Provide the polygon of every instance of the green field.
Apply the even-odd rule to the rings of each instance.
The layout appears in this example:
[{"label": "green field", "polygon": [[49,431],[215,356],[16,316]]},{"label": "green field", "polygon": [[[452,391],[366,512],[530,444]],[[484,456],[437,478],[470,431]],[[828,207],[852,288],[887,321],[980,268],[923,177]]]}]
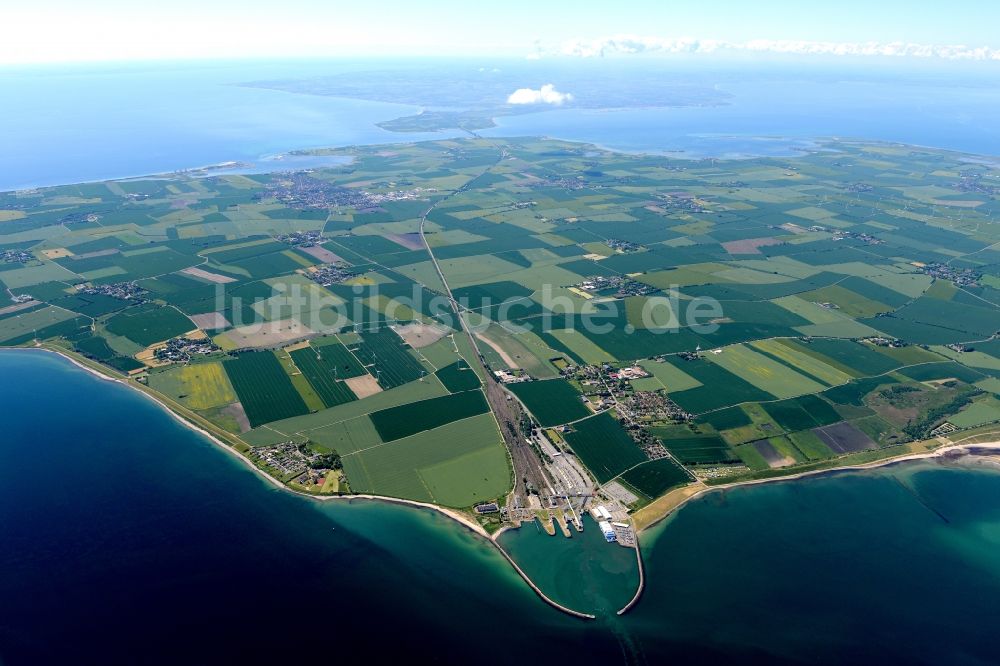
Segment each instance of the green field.
[{"label": "green field", "polygon": [[321,348],[322,352],[318,352],[311,347],[307,347],[289,352],[290,357],[306,378],[312,388],[321,399],[325,407],[331,407],[358,399],[357,397],[344,382],[338,380],[340,366],[335,358],[323,354],[328,348]]},{"label": "green field", "polygon": [[844,340],[822,339],[814,339],[807,344],[793,343],[805,353],[828,362],[829,365],[838,364],[842,367],[850,370],[851,374],[857,377],[879,375],[895,369],[903,365],[883,354],[879,353],[878,348],[871,345]]},{"label": "green field", "polygon": [[360,451],[383,443],[370,418],[366,414],[357,417],[317,428],[308,431],[308,436],[310,440],[336,451],[343,455]]},{"label": "green field", "polygon": [[0,319],[0,344],[11,345],[16,345],[36,338],[40,340],[49,337],[66,334],[91,320],[81,317],[77,317],[71,312],[55,307],[44,307]]},{"label": "green field", "polygon": [[109,332],[128,338],[139,345],[144,347],[182,335],[196,328],[191,320],[174,308],[170,307],[155,307],[151,306],[123,312],[116,315],[106,322],[106,327]]},{"label": "green field", "polygon": [[373,412],[369,415],[382,440],[388,442],[403,438],[422,431],[439,427],[448,423],[488,412],[489,407],[482,392],[478,390],[471,390]]},{"label": "green field", "polygon": [[548,427],[574,421],[588,416],[591,412],[583,403],[581,394],[568,382],[562,379],[553,379],[541,381],[517,383],[509,385],[510,390],[521,400],[542,426]]},{"label": "green field", "polygon": [[311,345],[322,358],[324,364],[336,373],[337,379],[346,379],[366,374],[366,370],[352,353],[341,343],[335,338],[319,338],[312,341]]},{"label": "green field", "polygon": [[224,361],[223,366],[245,411],[251,426],[255,427],[269,422],[305,414],[309,411],[302,397],[297,391],[275,355],[270,351],[244,353],[235,358]]},{"label": "green field", "polygon": [[455,393],[479,388],[481,384],[479,379],[474,370],[463,360],[462,360],[440,369],[435,373],[438,378],[450,392]]},{"label": "green field", "polygon": [[796,369],[802,373],[830,386],[846,383],[852,379],[851,374],[809,355],[786,340],[764,340],[751,344],[755,349],[782,362],[792,368]]},{"label": "green field", "polygon": [[79,352],[91,358],[102,361],[105,361],[115,356],[115,352],[109,346],[106,339],[98,336],[88,336],[74,342],[74,348]]},{"label": "green field", "polygon": [[661,435],[659,429],[653,427],[652,431],[676,459],[685,464],[700,464],[729,462],[736,458],[729,446],[720,437],[712,435],[698,436],[686,436],[682,437]]},{"label": "green field", "polygon": [[462,507],[503,495],[511,487],[511,475],[508,460],[492,415],[482,414],[343,457],[344,467],[353,490]]},{"label": "green field", "polygon": [[307,433],[317,429],[388,408],[447,395],[447,391],[437,379],[433,377],[376,393],[363,399],[346,403],[315,413],[290,418],[268,424],[265,432],[254,431],[261,441],[280,442],[296,434]]},{"label": "green field", "polygon": [[645,461],[646,456],[630,436],[624,431],[615,418],[605,412],[574,424],[574,431],[563,435],[574,452],[600,483],[605,483],[626,470]]},{"label": "green field", "polygon": [[760,389],[766,391],[779,398],[791,397],[823,390],[826,386],[800,373],[781,363],[741,345],[727,347],[719,354],[708,354],[707,358]]},{"label": "green field", "polygon": [[735,406],[706,414],[698,419],[698,423],[707,423],[713,426],[717,431],[727,430],[748,425],[752,423],[750,416],[739,406]]},{"label": "green field", "polygon": [[417,359],[409,353],[409,348],[395,332],[387,328],[382,328],[377,331],[361,333],[360,342],[348,347],[362,363],[367,366],[370,374],[377,376],[379,385],[386,389],[392,388],[419,379],[427,372]]},{"label": "green field", "polygon": [[685,470],[672,460],[668,458],[649,461],[631,469],[620,476],[622,480],[651,499],[659,496],[671,489],[690,482],[692,478]]},{"label": "green field", "polygon": [[771,403],[766,403],[762,406],[778,425],[788,432],[793,432],[831,424],[841,420],[840,416],[828,402],[814,395],[809,395]]},{"label": "green field", "polygon": [[670,392],[669,396],[688,412],[698,414],[740,403],[774,399],[772,394],[759,388],[728,371],[720,365],[704,359],[690,361],[676,360],[672,357],[668,357],[669,363],[700,382],[700,386],[676,392]]}]

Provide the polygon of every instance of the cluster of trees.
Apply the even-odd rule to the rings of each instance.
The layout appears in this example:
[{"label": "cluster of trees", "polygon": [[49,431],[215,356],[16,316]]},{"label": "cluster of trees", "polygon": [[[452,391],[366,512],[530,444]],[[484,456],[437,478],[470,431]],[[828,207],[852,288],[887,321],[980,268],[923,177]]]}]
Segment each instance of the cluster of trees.
[{"label": "cluster of trees", "polygon": [[972,402],[973,398],[983,393],[981,389],[973,389],[956,395],[949,403],[931,409],[919,420],[910,422],[903,429],[906,434],[914,439],[925,439],[931,431],[948,417],[958,412]]},{"label": "cluster of trees", "polygon": [[342,462],[340,454],[334,450],[324,453],[315,453],[310,446],[310,442],[305,442],[298,445],[300,452],[310,458],[309,467],[313,469],[331,469],[338,470],[342,469]]}]

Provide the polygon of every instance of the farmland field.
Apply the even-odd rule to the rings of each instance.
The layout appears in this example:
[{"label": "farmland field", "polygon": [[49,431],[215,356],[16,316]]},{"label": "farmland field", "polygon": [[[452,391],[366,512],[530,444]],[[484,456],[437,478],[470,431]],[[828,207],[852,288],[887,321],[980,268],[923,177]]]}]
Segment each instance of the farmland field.
[{"label": "farmland field", "polygon": [[383,443],[370,418],[366,414],[357,417],[313,429],[308,431],[309,439],[344,455],[372,447]]},{"label": "farmland field", "polygon": [[517,383],[508,385],[512,392],[520,398],[542,426],[552,426],[570,422],[588,416],[591,412],[583,403],[581,394],[563,378],[541,381]]},{"label": "farmland field", "polygon": [[752,343],[752,347],[784,363],[790,367],[798,370],[828,385],[837,385],[845,383],[853,379],[851,375],[831,365],[825,363],[798,350],[784,340],[765,340]]},{"label": "farmland field", "polygon": [[669,437],[661,436],[655,427],[651,432],[660,438],[660,440],[673,456],[683,463],[688,464],[719,463],[734,460],[735,456],[728,445],[721,438],[711,435],[705,436]]},{"label": "farmland field", "polygon": [[380,410],[446,395],[449,393],[435,376],[421,381],[414,382],[380,392],[362,399],[346,403],[315,413],[286,419],[268,424],[268,431],[277,442],[297,433],[303,433]]},{"label": "farmland field", "polygon": [[20,344],[34,338],[45,339],[47,330],[53,331],[52,335],[60,335],[75,329],[85,322],[89,323],[89,319],[81,317],[75,317],[73,313],[56,307],[45,307],[20,314],[6,317],[0,320],[0,343],[9,345]]},{"label": "farmland field", "polygon": [[700,382],[698,387],[670,393],[670,397],[688,412],[697,414],[745,402],[774,399],[772,394],[757,387],[728,371],[721,366],[704,359],[689,361],[676,361],[671,359],[667,361]]},{"label": "farmland field", "polygon": [[252,427],[277,420],[305,414],[309,411],[301,395],[297,392],[287,374],[273,353],[265,351],[242,353],[236,359],[227,360],[222,364],[245,411]]},{"label": "farmland field", "polygon": [[338,379],[346,379],[366,374],[366,371],[356,357],[340,342],[335,338],[320,338],[312,341],[311,345],[323,358],[324,364],[328,365],[331,369],[335,368]]},{"label": "farmland field", "polygon": [[612,416],[605,412],[574,424],[572,432],[566,434],[565,438],[574,452],[601,483],[605,483],[626,470],[646,460],[645,454]]},{"label": "farmland field", "polygon": [[751,384],[780,398],[790,397],[823,390],[825,386],[766,356],[741,345],[726,347],[720,354],[709,354],[708,359]]},{"label": "farmland field", "polygon": [[382,439],[387,442],[399,439],[423,431],[439,427],[448,423],[488,412],[489,408],[481,390],[472,390],[372,412],[370,417]]},{"label": "farmland field", "polygon": [[763,407],[779,426],[788,432],[810,429],[817,426],[824,426],[841,420],[840,416],[829,403],[814,395],[809,395],[777,402],[765,403]]},{"label": "farmland field", "polygon": [[690,482],[691,478],[687,472],[673,461],[668,458],[649,461],[631,469],[621,475],[621,479],[650,498],[658,497],[673,488]]},{"label": "farmland field", "polygon": [[804,349],[809,353],[828,358],[851,369],[855,376],[870,376],[883,374],[897,368],[901,365],[869,345],[845,340],[821,339],[814,339],[807,345],[803,345]]},{"label": "farmland field", "polygon": [[830,449],[839,454],[859,451],[871,448],[875,448],[876,444],[869,436],[849,422],[844,422],[820,428],[813,431]]},{"label": "farmland field", "polygon": [[337,380],[340,367],[335,359],[325,356],[320,356],[311,346],[289,352],[291,359],[303,374],[326,407],[331,407],[358,399],[349,387],[342,381]]},{"label": "farmland field", "polygon": [[151,387],[178,400],[193,410],[202,410],[227,405],[236,401],[236,396],[221,363],[213,362],[171,367],[165,370],[150,373],[148,382]]},{"label": "farmland field", "polygon": [[440,369],[435,373],[439,379],[450,392],[455,393],[479,388],[481,384],[479,379],[474,370],[463,360],[462,360]]},{"label": "farmland field", "polygon": [[506,492],[511,484],[509,465],[493,417],[488,414],[481,414],[343,457],[344,467],[352,487],[357,492],[369,492],[424,501],[432,501],[451,506],[468,506],[478,501],[494,498]]},{"label": "farmland field", "polygon": [[362,332],[360,342],[348,347],[362,363],[367,366],[370,374],[377,375],[380,386],[386,389],[396,387],[422,377],[427,372],[417,359],[410,354],[408,348],[399,336],[389,328],[383,328],[373,332]]},{"label": "farmland field", "polygon": [[125,337],[142,346],[146,346],[178,336],[182,335],[195,329],[193,322],[177,310],[171,307],[149,308],[123,312],[112,317],[106,324],[108,330],[113,333]]}]

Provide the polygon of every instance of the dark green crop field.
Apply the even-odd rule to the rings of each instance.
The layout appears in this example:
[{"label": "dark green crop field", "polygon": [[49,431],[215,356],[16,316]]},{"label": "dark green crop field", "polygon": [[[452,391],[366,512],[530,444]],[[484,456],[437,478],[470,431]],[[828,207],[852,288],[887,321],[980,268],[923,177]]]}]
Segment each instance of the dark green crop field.
[{"label": "dark green crop field", "polygon": [[388,328],[382,328],[377,331],[362,333],[360,342],[350,350],[368,367],[370,374],[377,376],[380,386],[386,389],[392,388],[420,378],[426,374],[426,370],[409,352],[409,348],[395,332]]},{"label": "dark green crop field", "polygon": [[481,391],[474,390],[443,396],[377,411],[370,414],[371,420],[383,441],[388,442],[424,431],[439,427],[452,422],[488,412],[489,407]]},{"label": "dark green crop field", "polygon": [[831,424],[841,420],[840,416],[828,402],[814,395],[809,395],[776,402],[766,403],[762,406],[780,427],[789,432],[793,432]]},{"label": "dark green crop field", "polygon": [[574,431],[566,434],[565,438],[574,452],[601,483],[605,483],[626,470],[645,461],[646,456],[615,418],[606,412],[574,424]]},{"label": "dark green crop field", "polygon": [[224,362],[223,366],[244,409],[252,427],[273,421],[306,414],[309,410],[274,354],[268,351],[244,353]]},{"label": "dark green crop field", "polygon": [[588,416],[591,412],[583,403],[581,394],[568,382],[562,379],[553,379],[544,381],[516,383],[508,386],[527,407],[542,426],[552,426],[574,421]]},{"label": "dark green crop field", "polygon": [[815,339],[808,344],[800,345],[806,352],[824,357],[850,369],[855,376],[872,376],[890,372],[903,364],[887,356],[878,352],[870,346],[848,340],[826,339]]},{"label": "dark green crop field", "polygon": [[157,307],[149,306],[122,312],[112,317],[106,324],[108,330],[114,334],[123,336],[144,347],[181,335],[194,329],[195,326],[191,320],[172,307]]},{"label": "dark green crop field", "polygon": [[647,462],[624,473],[621,477],[625,482],[651,499],[659,496],[671,489],[689,483],[692,479],[688,472],[668,458],[664,458]]},{"label": "dark green crop field", "polygon": [[[720,437],[713,435],[705,436],[675,437],[660,437],[661,443],[681,462],[685,464],[695,464],[722,463],[736,460],[735,454],[731,449]],[[655,428],[652,433],[657,434]]]},{"label": "dark green crop field", "polygon": [[452,393],[456,393],[481,387],[481,382],[473,369],[463,360],[440,369],[435,373],[444,386]]},{"label": "dark green crop field", "polygon": [[717,430],[722,431],[751,424],[751,420],[744,410],[738,406],[734,406],[729,408],[706,414],[698,419],[698,423],[707,423],[713,426]]},{"label": "dark green crop field", "polygon": [[669,362],[680,370],[701,382],[702,386],[669,394],[671,398],[687,411],[693,414],[698,414],[735,404],[773,399],[771,394],[752,385],[734,374],[707,360],[682,361],[671,358]]},{"label": "dark green crop field", "polygon": [[331,407],[355,400],[358,398],[343,381],[338,381],[335,375],[335,371],[338,366],[328,357],[318,355],[316,351],[308,347],[289,352],[294,363],[302,372],[312,387],[320,397],[326,407]]},{"label": "dark green crop field", "polygon": [[311,345],[323,359],[324,364],[334,372],[337,379],[346,379],[367,374],[365,369],[354,355],[341,343],[334,338],[322,338],[312,341]]}]

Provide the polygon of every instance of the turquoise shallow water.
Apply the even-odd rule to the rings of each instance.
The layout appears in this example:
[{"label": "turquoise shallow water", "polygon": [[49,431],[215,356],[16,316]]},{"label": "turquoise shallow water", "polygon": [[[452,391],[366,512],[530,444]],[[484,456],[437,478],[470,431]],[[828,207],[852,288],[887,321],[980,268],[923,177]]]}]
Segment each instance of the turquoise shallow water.
[{"label": "turquoise shallow water", "polygon": [[[295,658],[433,663],[506,663],[529,655],[553,663],[690,663],[724,659],[730,663],[997,663],[1000,644],[994,629],[1000,618],[1000,473],[925,463],[719,492],[693,502],[644,537],[647,591],[630,614],[585,622],[560,614],[539,600],[490,545],[436,513],[373,502],[316,502],[274,489],[238,461],[172,419],[150,400],[121,386],[99,380],[54,355],[30,351],[1,351],[0,367],[0,659],[3,664],[74,663],[282,663]],[[557,561],[573,557],[563,537],[547,538]]]},{"label": "turquoise shallow water", "polygon": [[635,551],[607,542],[596,523],[588,514],[583,517],[584,529],[581,533],[571,527],[571,538],[566,538],[557,526],[555,536],[550,536],[538,523],[528,524],[517,530],[509,530],[500,536],[499,542],[525,572],[552,600],[576,611],[603,616],[613,615],[632,599],[638,587],[639,575]]}]

